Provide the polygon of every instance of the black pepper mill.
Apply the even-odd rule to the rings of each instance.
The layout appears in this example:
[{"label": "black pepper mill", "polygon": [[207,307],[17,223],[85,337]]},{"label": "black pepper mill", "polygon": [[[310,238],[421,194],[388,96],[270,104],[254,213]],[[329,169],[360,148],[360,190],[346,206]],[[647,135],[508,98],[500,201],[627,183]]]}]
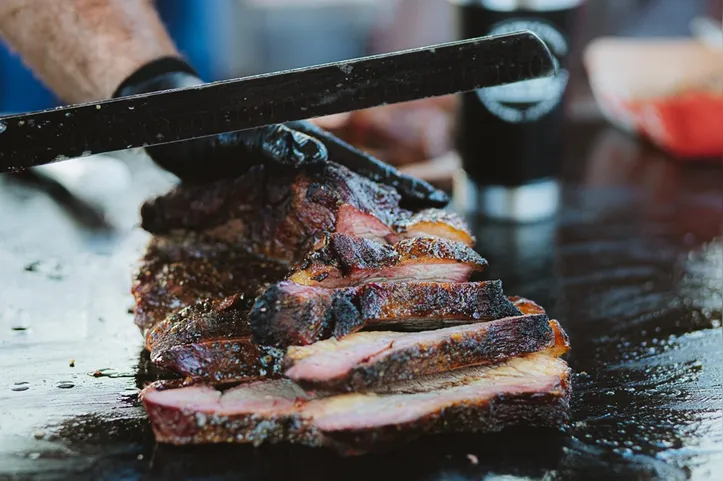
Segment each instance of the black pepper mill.
[{"label": "black pepper mill", "polygon": [[556,76],[483,89],[462,95],[458,117],[456,142],[463,168],[454,180],[454,196],[457,209],[469,213],[479,213],[495,219],[517,222],[538,221],[554,215],[558,207],[559,187],[556,175],[562,154],[563,100],[569,77],[566,67],[573,23],[584,0],[451,0],[455,13],[458,39],[528,30],[535,33],[547,44],[559,68]]}]

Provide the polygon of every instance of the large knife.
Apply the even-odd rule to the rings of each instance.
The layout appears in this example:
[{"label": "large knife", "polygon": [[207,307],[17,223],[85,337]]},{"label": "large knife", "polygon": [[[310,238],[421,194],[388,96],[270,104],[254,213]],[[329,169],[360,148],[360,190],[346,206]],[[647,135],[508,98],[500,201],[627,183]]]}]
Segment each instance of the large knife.
[{"label": "large knife", "polygon": [[279,123],[283,123],[377,106],[473,90],[551,75],[556,69],[547,46],[533,32],[523,31],[518,33],[478,38],[268,74],[210,83],[204,85],[76,105],[0,118],[0,172],[11,172],[66,159],[132,148],[163,144]]}]

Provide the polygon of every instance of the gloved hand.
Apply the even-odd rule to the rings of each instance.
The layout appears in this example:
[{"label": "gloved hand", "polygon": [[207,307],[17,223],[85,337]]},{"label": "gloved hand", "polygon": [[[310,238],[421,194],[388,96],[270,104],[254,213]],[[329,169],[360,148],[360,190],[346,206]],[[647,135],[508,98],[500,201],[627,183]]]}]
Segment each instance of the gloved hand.
[{"label": "gloved hand", "polygon": [[[146,151],[156,164],[177,176],[182,182],[191,183],[204,182],[224,177],[242,175],[254,164],[269,163],[295,168],[306,165],[322,164],[331,158],[361,175],[397,188],[402,197],[403,204],[410,207],[443,207],[448,201],[447,195],[425,182],[402,174],[390,166],[361,152],[325,131],[306,121],[275,125],[186,141],[147,147]],[[202,84],[195,71],[183,60],[176,58],[162,58],[144,66],[127,78],[115,92],[114,98]]]}]

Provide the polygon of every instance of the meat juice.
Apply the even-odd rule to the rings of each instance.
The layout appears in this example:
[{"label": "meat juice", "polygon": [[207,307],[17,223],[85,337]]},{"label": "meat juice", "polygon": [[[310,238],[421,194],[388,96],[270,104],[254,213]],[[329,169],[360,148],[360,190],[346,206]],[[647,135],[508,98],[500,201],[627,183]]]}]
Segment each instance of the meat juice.
[{"label": "meat juice", "polygon": [[463,171],[455,178],[454,192],[456,208],[464,212],[477,212],[496,219],[523,222],[540,220],[555,214],[558,204],[559,187],[556,178],[562,153],[563,101],[569,78],[567,63],[574,20],[584,0],[450,0],[455,10],[457,37],[462,39],[530,30],[538,35],[549,47],[558,68],[555,76],[482,89],[462,95],[458,114],[456,145],[462,160]]}]

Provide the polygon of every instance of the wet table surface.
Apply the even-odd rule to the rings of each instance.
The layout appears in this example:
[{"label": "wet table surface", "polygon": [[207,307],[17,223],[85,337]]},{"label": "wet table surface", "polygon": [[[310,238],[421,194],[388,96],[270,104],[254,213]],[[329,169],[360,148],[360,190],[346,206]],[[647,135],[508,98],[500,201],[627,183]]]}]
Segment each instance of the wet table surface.
[{"label": "wet table surface", "polygon": [[112,185],[91,188],[93,199],[106,210],[111,230],[80,222],[74,210],[47,193],[7,178],[0,178],[0,398],[0,479],[321,479],[508,480],[606,479],[723,480],[722,352],[723,252],[721,189],[723,178],[720,168],[683,168],[610,128],[580,124],[571,129],[564,178],[563,204],[558,217],[548,222],[516,227],[472,219],[479,242],[478,249],[490,261],[489,278],[502,278],[506,292],[531,297],[546,307],[568,329],[573,349],[567,357],[574,371],[573,423],[563,432],[524,430],[484,436],[445,436],[422,441],[390,454],[343,460],[325,451],[287,446],[255,448],[243,446],[176,447],[156,445],[137,396],[139,387],[154,377],[142,349],[142,340],[129,312],[131,275],[149,237],[137,227],[140,202],[169,188],[171,180],[140,157],[126,159],[133,179],[124,184],[116,174]]}]

